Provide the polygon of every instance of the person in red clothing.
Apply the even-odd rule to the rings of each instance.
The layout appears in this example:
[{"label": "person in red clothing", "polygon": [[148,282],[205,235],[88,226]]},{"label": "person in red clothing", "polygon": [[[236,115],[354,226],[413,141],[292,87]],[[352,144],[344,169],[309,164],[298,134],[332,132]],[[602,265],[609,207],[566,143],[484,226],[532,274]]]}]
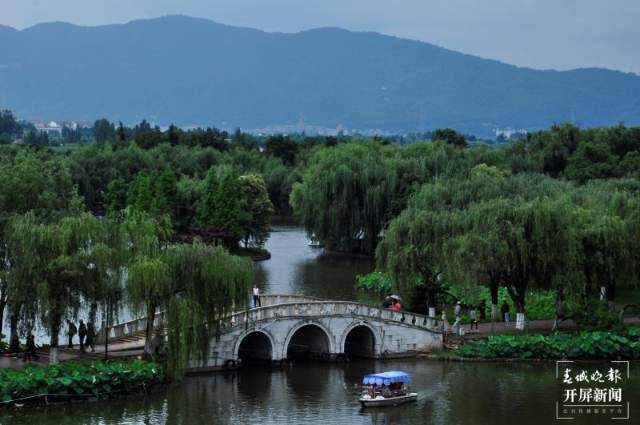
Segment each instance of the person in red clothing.
[{"label": "person in red clothing", "polygon": [[391,309],[396,312],[397,312],[401,311],[402,307],[402,306],[399,301],[395,300],[394,301],[392,305],[391,304]]}]

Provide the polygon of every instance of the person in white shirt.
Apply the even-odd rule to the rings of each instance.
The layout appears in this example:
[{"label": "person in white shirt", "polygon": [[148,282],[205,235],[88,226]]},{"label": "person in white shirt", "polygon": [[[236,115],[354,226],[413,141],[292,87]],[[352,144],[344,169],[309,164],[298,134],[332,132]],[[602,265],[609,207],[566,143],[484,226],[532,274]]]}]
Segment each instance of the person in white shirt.
[{"label": "person in white shirt", "polygon": [[253,291],[253,300],[254,308],[261,307],[260,296],[260,291],[256,284],[254,284]]}]

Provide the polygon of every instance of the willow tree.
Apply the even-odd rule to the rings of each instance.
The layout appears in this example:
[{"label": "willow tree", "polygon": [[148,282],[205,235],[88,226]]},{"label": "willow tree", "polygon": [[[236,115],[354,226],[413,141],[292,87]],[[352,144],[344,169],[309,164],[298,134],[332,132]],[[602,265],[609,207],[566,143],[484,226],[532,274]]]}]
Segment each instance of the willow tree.
[{"label": "willow tree", "polygon": [[230,255],[221,247],[205,245],[200,243],[189,245],[180,245],[172,246],[163,253],[164,260],[168,266],[170,282],[173,291],[168,300],[167,310],[168,316],[168,349],[169,369],[174,376],[180,376],[187,365],[191,362],[195,363],[204,362],[207,358],[211,339],[218,334],[221,321],[243,306],[253,282],[253,268],[250,259]]},{"label": "willow tree", "polygon": [[81,202],[74,187],[66,161],[59,157],[53,156],[46,152],[35,152],[28,149],[12,150],[3,153],[0,157],[0,224],[0,327],[2,327],[6,305],[9,309],[11,336],[17,338],[19,318],[24,310],[21,297],[22,287],[11,284],[11,266],[14,262],[9,247],[10,230],[9,225],[14,217],[30,212],[38,222],[45,223],[53,222],[64,216],[76,214],[81,210]]},{"label": "willow tree", "polygon": [[312,157],[310,164],[303,177],[303,181],[294,185],[290,201],[295,213],[301,220],[308,232],[324,242],[331,249],[348,252],[359,248],[363,253],[374,254],[380,234],[385,224],[397,183],[396,160],[392,149],[375,142],[354,142],[342,144],[330,149],[320,150]]},{"label": "willow tree", "polygon": [[40,321],[50,334],[51,360],[57,361],[58,339],[63,320],[67,315],[77,313],[81,305],[81,283],[90,272],[90,263],[88,255],[91,246],[97,220],[89,214],[83,214],[77,217],[69,217],[52,224],[42,224],[30,213],[12,220],[10,234],[10,250],[12,254],[12,265],[11,274],[14,285],[19,289],[23,304],[28,315],[34,315],[38,311]]},{"label": "willow tree", "polygon": [[147,321],[145,333],[146,337],[144,351],[146,355],[152,355],[152,342],[155,318],[158,307],[163,306],[167,299],[171,298],[172,292],[169,277],[169,270],[167,264],[159,258],[142,257],[136,260],[131,266],[128,273],[127,291],[129,303],[134,314],[144,313]]},{"label": "willow tree", "polygon": [[[452,281],[472,287],[478,284],[486,284],[491,291],[494,310],[499,286],[504,285],[514,300],[520,314],[524,314],[526,289],[530,283],[543,287],[557,281],[554,275],[565,276],[559,264],[566,262],[575,265],[577,256],[570,221],[572,207],[565,204],[549,202],[560,197],[570,185],[554,182],[549,178],[534,175],[506,177],[504,173],[481,173],[472,173],[469,179],[439,179],[422,187],[411,200],[407,209],[391,222],[377,252],[378,265],[390,273],[398,290],[407,296],[424,291],[428,306],[434,306],[438,295],[444,292],[442,276],[448,281]],[[561,243],[550,238],[566,237]],[[415,282],[420,282],[423,289],[417,290]]]},{"label": "willow tree", "polygon": [[144,256],[135,261],[130,267],[127,287],[130,304],[135,311],[144,311],[147,319],[145,354],[152,355],[153,321],[158,310],[165,311],[168,334],[168,361],[169,369],[173,376],[179,377],[189,362],[200,362],[206,359],[211,338],[218,332],[220,321],[244,303],[253,281],[253,269],[249,259],[231,256],[221,247],[210,246],[199,243],[188,245],[173,245],[166,248],[154,258]]},{"label": "willow tree", "polygon": [[409,208],[392,221],[387,229],[384,239],[377,249],[376,256],[379,268],[387,271],[391,276],[397,291],[407,300],[410,307],[415,307],[423,301],[417,298],[424,292],[426,307],[435,307],[438,296],[445,292],[441,277],[443,260],[443,244],[452,234],[449,218],[447,214],[437,211],[422,210]]},{"label": "willow tree", "polygon": [[583,267],[585,278],[585,294],[598,297],[601,286],[606,287],[606,299],[612,302],[619,286],[637,287],[640,282],[640,272],[638,264],[640,263],[640,195],[640,186],[636,182],[608,181],[606,182],[594,182],[581,188],[575,196],[579,214],[576,221],[579,226],[583,255]]}]

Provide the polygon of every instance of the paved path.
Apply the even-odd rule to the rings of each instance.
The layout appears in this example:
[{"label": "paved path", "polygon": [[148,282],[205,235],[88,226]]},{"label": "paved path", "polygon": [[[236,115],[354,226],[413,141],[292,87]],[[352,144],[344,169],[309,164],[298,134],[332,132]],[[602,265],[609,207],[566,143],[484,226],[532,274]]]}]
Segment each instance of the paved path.
[{"label": "paved path", "polygon": [[[492,333],[503,334],[516,333],[520,332],[515,329],[515,320],[508,323],[500,322],[495,322],[493,331],[491,322],[484,322],[479,324],[477,330],[471,331],[468,323],[463,323],[463,328],[465,332],[465,338],[483,337]],[[526,322],[526,326],[525,329],[530,331],[551,332],[553,326],[554,320],[534,320]],[[562,321],[559,327],[560,330],[575,330],[578,328],[576,324],[573,320]],[[625,324],[636,324],[640,323],[640,317],[631,317],[623,319]]]}]

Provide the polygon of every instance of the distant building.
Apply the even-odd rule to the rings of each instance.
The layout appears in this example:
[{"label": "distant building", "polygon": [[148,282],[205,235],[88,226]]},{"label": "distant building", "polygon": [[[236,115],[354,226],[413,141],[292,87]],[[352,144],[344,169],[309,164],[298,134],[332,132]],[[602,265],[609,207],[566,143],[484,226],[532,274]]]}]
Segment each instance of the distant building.
[{"label": "distant building", "polygon": [[49,136],[61,136],[64,125],[55,121],[30,121],[38,132],[45,133]]},{"label": "distant building", "polygon": [[516,129],[508,127],[503,129],[495,128],[494,131],[497,140],[510,140],[523,137],[527,135],[528,131],[524,129]]}]

